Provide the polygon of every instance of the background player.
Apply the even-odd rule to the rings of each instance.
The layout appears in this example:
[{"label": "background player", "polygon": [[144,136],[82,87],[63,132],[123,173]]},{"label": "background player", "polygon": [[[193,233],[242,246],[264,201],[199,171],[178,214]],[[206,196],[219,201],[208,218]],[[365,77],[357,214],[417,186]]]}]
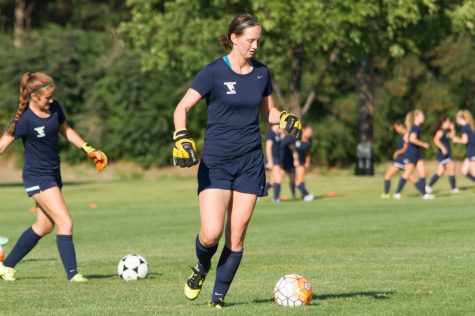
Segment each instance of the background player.
[{"label": "background player", "polygon": [[[393,125],[394,130],[400,135],[396,151],[393,154],[393,163],[389,167],[386,172],[384,176],[384,192],[381,196],[381,198],[390,198],[389,194],[391,183],[391,178],[399,171],[404,169],[404,154],[408,148],[407,137],[407,130],[403,122],[399,118]],[[417,180],[411,172],[408,178],[413,184],[416,184]]]},{"label": "background player", "polygon": [[243,253],[243,245],[248,225],[253,213],[257,197],[264,194],[265,174],[260,132],[258,122],[259,112],[269,124],[278,124],[296,138],[301,138],[301,125],[297,116],[276,110],[271,94],[272,88],[270,73],[266,66],[252,59],[255,55],[262,32],[261,27],[250,14],[242,14],[233,19],[221,41],[229,54],[210,63],[201,70],[176,108],[174,115],[175,130],[174,134],[175,146],[173,150],[174,162],[181,167],[188,167],[199,162],[195,150],[195,144],[186,128],[187,112],[204,97],[208,106],[208,121],[201,161],[198,172],[198,185],[201,225],[195,244],[198,263],[185,285],[185,296],[192,301],[199,296],[203,283],[211,265],[211,259],[217,249],[221,234],[225,231],[225,244],[218,262],[214,287],[209,305],[221,309],[224,305],[224,299],[240,264]]},{"label": "background player", "polygon": [[281,130],[280,156],[281,166],[284,174],[289,177],[289,186],[291,194],[291,198],[295,199],[296,178],[295,171],[295,166],[298,164],[296,155],[295,154],[295,150],[294,143],[295,139],[288,134],[285,130]]},{"label": "background player", "polygon": [[308,124],[304,128],[302,134],[302,139],[295,141],[294,145],[295,153],[294,157],[295,173],[295,182],[301,193],[303,200],[307,202],[314,200],[314,195],[309,193],[306,188],[305,183],[305,176],[307,171],[310,168],[311,156],[310,150],[312,145],[312,136],[313,130],[312,125]]},{"label": "background player", "polygon": [[431,133],[433,136],[433,140],[438,149],[437,156],[438,164],[436,174],[432,176],[431,180],[425,189],[427,193],[432,193],[432,188],[441,176],[447,171],[449,176],[450,190],[451,193],[458,193],[461,191],[456,187],[455,170],[454,162],[452,159],[452,153],[450,140],[455,134],[454,125],[448,116],[445,116],[438,121],[431,129]]},{"label": "background player", "polygon": [[462,110],[457,112],[456,117],[456,122],[462,129],[462,137],[453,136],[453,142],[467,145],[466,146],[466,157],[464,161],[461,169],[462,173],[470,180],[475,181],[475,138],[473,118],[471,114],[468,110]]},{"label": "background player", "polygon": [[36,203],[37,217],[36,222],[21,235],[14,247],[0,266],[0,276],[5,280],[14,281],[16,272],[14,268],[19,261],[32,250],[41,238],[52,231],[56,224],[57,230],[57,247],[67,275],[67,279],[73,282],[81,282],[88,281],[77,270],[76,255],[72,236],[73,230],[73,223],[68,209],[64,201],[61,190],[62,185],[60,169],[60,159],[58,151],[58,132],[77,147],[82,148],[95,163],[98,170],[102,170],[108,162],[105,154],[91,147],[69,126],[59,103],[53,99],[55,88],[52,78],[41,72],[24,74],[21,81],[19,103],[15,118],[10,125],[7,131],[0,139],[0,155],[18,138],[22,138],[25,150],[25,159],[23,171],[23,180],[28,196],[33,197]]},{"label": "background player", "polygon": [[408,148],[405,154],[404,159],[405,166],[403,175],[400,179],[396,193],[392,197],[396,199],[401,199],[401,192],[407,180],[415,168],[417,171],[420,177],[415,185],[421,194],[423,199],[429,200],[434,198],[432,195],[425,192],[425,171],[424,162],[421,155],[421,148],[429,148],[429,144],[420,140],[421,130],[420,126],[424,123],[425,117],[423,112],[419,110],[414,110],[406,115],[405,125],[408,131],[407,137],[408,141]]},{"label": "background player", "polygon": [[280,145],[281,141],[280,137],[279,126],[277,125],[273,125],[268,128],[266,139],[266,154],[268,167],[270,170],[270,181],[272,184],[273,191],[273,195],[272,202],[280,202],[280,196],[282,176],[283,172],[280,163]]}]

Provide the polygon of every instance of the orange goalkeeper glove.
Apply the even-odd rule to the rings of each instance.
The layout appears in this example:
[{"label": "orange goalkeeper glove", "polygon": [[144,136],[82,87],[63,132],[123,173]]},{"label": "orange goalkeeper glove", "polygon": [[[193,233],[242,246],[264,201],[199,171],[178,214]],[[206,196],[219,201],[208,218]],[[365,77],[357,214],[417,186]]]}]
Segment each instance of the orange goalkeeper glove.
[{"label": "orange goalkeeper glove", "polygon": [[108,163],[108,159],[106,155],[101,151],[94,148],[85,143],[81,148],[87,155],[87,157],[93,161],[95,165],[97,170],[100,172],[106,167]]},{"label": "orange goalkeeper glove", "polygon": [[191,137],[190,133],[185,129],[174,131],[173,139],[175,143],[173,150],[173,157],[174,165],[182,168],[185,167],[190,167],[197,164],[199,160],[196,154],[196,147],[195,143]]}]

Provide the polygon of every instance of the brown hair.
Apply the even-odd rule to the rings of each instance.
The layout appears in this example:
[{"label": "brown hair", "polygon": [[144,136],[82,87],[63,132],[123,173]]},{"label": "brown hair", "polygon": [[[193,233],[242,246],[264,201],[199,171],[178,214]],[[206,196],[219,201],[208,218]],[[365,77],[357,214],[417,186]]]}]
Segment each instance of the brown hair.
[{"label": "brown hair", "polygon": [[457,112],[456,116],[461,117],[463,118],[470,127],[473,131],[474,129],[474,125],[473,118],[470,112],[471,111],[465,110],[461,110]]},{"label": "brown hair", "polygon": [[229,26],[227,35],[224,34],[220,35],[219,40],[222,45],[226,50],[231,51],[233,47],[233,44],[231,40],[231,34],[234,34],[238,36],[242,35],[245,29],[249,27],[256,26],[260,26],[256,19],[251,15],[247,13],[243,13],[235,17],[232,21]]},{"label": "brown hair", "polygon": [[13,135],[16,125],[24,111],[25,111],[33,93],[38,93],[49,86],[53,86],[53,79],[49,76],[41,72],[31,73],[28,72],[23,74],[21,81],[20,88],[19,104],[13,120],[7,131],[8,134]]}]

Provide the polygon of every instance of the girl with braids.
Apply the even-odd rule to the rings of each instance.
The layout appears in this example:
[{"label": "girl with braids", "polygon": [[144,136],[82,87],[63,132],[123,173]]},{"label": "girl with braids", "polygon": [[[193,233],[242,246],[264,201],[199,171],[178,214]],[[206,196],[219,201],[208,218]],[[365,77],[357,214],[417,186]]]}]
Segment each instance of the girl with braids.
[{"label": "girl with braids", "polygon": [[424,113],[419,110],[414,110],[406,115],[405,123],[407,131],[406,138],[408,143],[408,147],[403,160],[404,164],[404,171],[397,188],[396,192],[393,196],[394,199],[401,199],[401,192],[404,186],[414,169],[416,169],[420,177],[418,181],[415,185],[421,194],[422,198],[427,200],[434,199],[433,195],[425,192],[425,171],[424,162],[421,155],[421,148],[429,149],[429,144],[420,140],[421,129],[420,127],[423,123],[425,119]]},{"label": "girl with braids", "polygon": [[210,269],[212,256],[216,253],[221,235],[225,232],[225,243],[217,265],[215,283],[210,302],[212,308],[223,308],[224,300],[242,259],[245,235],[255,207],[257,197],[264,195],[265,183],[265,173],[259,125],[259,114],[270,124],[278,124],[295,138],[300,139],[302,130],[301,124],[296,116],[276,109],[272,97],[272,85],[270,72],[265,65],[253,59],[258,47],[262,32],[260,24],[250,14],[243,14],[236,17],[230,24],[227,35],[222,36],[222,43],[230,53],[213,61],[201,69],[175,110],[174,115],[175,132],[173,138],[175,142],[173,154],[175,166],[188,167],[198,163],[194,141],[186,128],[187,112],[204,97],[207,103],[208,125],[206,130],[202,157],[198,170],[198,190],[201,225],[199,233],[195,240],[197,263],[185,285],[184,291],[187,298],[193,300],[199,296],[204,281]]},{"label": "girl with braids", "polygon": [[470,180],[475,181],[475,131],[473,119],[471,113],[467,110],[462,110],[456,113],[456,123],[461,126],[462,130],[462,137],[453,136],[453,140],[455,143],[466,144],[466,157],[464,161],[461,169],[462,173]]},{"label": "girl with braids", "polygon": [[15,266],[21,259],[31,251],[42,237],[52,232],[55,225],[57,229],[57,246],[68,280],[72,282],[83,282],[88,280],[77,272],[76,255],[72,236],[73,226],[71,217],[62,195],[61,189],[62,185],[60,169],[60,159],[57,146],[58,140],[58,132],[77,147],[83,149],[96,164],[97,169],[101,172],[108,162],[105,154],[91,147],[69,126],[59,103],[53,97],[55,86],[52,78],[41,72],[24,74],[21,81],[19,103],[18,109],[13,120],[6,131],[0,139],[0,155],[18,138],[22,138],[25,152],[24,156],[23,179],[27,195],[36,201],[37,217],[35,223],[22,234],[8,256],[0,265],[0,276],[6,281],[15,281]]},{"label": "girl with braids", "polygon": [[438,149],[437,155],[438,165],[436,173],[431,179],[429,183],[425,188],[427,193],[432,193],[432,187],[444,173],[446,170],[449,176],[449,181],[451,189],[450,193],[460,193],[459,189],[456,187],[455,170],[455,165],[452,159],[452,153],[450,140],[455,134],[454,126],[451,120],[448,116],[443,116],[431,129],[431,133],[433,136],[433,140]]}]

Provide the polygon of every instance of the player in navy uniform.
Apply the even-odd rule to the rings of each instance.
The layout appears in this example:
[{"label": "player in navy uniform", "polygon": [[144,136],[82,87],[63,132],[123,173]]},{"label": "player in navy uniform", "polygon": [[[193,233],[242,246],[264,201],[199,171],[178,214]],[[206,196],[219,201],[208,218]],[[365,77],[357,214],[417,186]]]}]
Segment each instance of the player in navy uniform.
[{"label": "player in navy uniform", "polygon": [[298,164],[294,144],[295,141],[293,137],[288,134],[285,130],[282,130],[281,133],[280,156],[281,164],[282,169],[289,178],[289,185],[291,193],[292,199],[295,199],[296,178],[295,171],[295,166]]},{"label": "player in navy uniform", "polygon": [[0,139],[0,154],[4,152],[17,138],[21,138],[25,149],[25,159],[23,171],[23,180],[28,196],[33,197],[36,203],[37,217],[36,222],[21,235],[14,247],[0,266],[0,276],[5,280],[14,281],[16,272],[14,268],[19,261],[32,250],[41,238],[52,231],[55,225],[57,229],[57,247],[66,272],[67,279],[72,282],[81,282],[88,281],[77,270],[75,250],[72,237],[73,225],[71,217],[62,195],[61,189],[62,185],[60,167],[60,159],[57,146],[58,140],[58,133],[60,133],[76,146],[83,149],[91,159],[95,160],[98,170],[102,170],[108,162],[105,154],[91,147],[69,126],[59,103],[53,99],[55,88],[52,78],[43,73],[24,73],[21,81],[19,106],[14,119],[6,132]]},{"label": "player in navy uniform", "polygon": [[[403,122],[399,118],[393,125],[394,130],[399,134],[399,138],[397,148],[393,155],[393,163],[389,167],[386,172],[384,176],[384,192],[381,196],[381,198],[390,198],[389,194],[391,183],[391,178],[399,171],[404,169],[404,154],[408,148],[407,137],[407,131],[405,126]],[[414,185],[417,181],[414,176],[412,172],[408,178]]]},{"label": "player in navy uniform", "polygon": [[280,163],[280,143],[281,141],[279,127],[278,125],[272,125],[268,130],[266,136],[266,150],[267,164],[270,171],[270,176],[273,189],[273,202],[280,202],[280,195],[282,176],[282,169]]},{"label": "player in navy uniform", "polygon": [[295,182],[301,193],[302,199],[307,202],[314,200],[314,195],[309,193],[306,188],[305,183],[305,176],[308,169],[310,168],[311,156],[310,150],[312,146],[312,135],[313,129],[311,125],[307,124],[304,128],[302,134],[302,139],[295,141],[294,146],[295,154],[294,154],[295,176],[296,174]]},{"label": "player in navy uniform", "polygon": [[226,35],[222,37],[221,41],[230,53],[223,57],[215,60],[201,69],[183,98],[177,106],[174,115],[175,126],[173,155],[175,164],[181,167],[189,167],[198,162],[195,144],[186,128],[186,113],[202,98],[206,99],[208,114],[208,126],[206,130],[202,156],[198,171],[198,186],[201,226],[195,242],[198,263],[185,285],[185,296],[191,300],[196,299],[200,293],[203,283],[211,265],[211,259],[217,249],[220,238],[225,232],[225,244],[217,265],[216,278],[209,306],[220,308],[224,306],[224,299],[241,261],[245,234],[258,197],[263,195],[265,186],[265,174],[260,131],[258,123],[259,113],[269,124],[278,124],[296,138],[301,138],[301,124],[296,116],[276,109],[271,95],[272,87],[270,72],[266,66],[252,58],[256,52],[261,35],[261,27],[250,14],[242,14],[233,19]]},{"label": "player in navy uniform", "polygon": [[438,149],[437,154],[438,165],[436,173],[431,179],[429,183],[426,187],[426,193],[432,193],[432,187],[447,170],[451,191],[451,193],[460,193],[459,189],[456,187],[455,170],[455,165],[452,159],[451,141],[450,140],[455,134],[454,125],[448,116],[445,116],[438,121],[431,129],[431,133],[433,136],[433,140]]},{"label": "player in navy uniform", "polygon": [[393,196],[394,199],[401,199],[401,192],[407,180],[410,176],[412,172],[416,169],[420,177],[415,185],[421,194],[423,199],[429,200],[435,198],[430,194],[425,192],[426,181],[425,180],[425,168],[421,153],[421,148],[429,148],[429,144],[420,140],[421,130],[420,126],[424,123],[425,117],[423,112],[419,110],[415,110],[406,114],[406,127],[408,131],[407,135],[408,143],[408,148],[404,155],[404,172],[399,182],[396,192]]},{"label": "player in navy uniform", "polygon": [[456,122],[462,129],[462,137],[453,136],[453,140],[455,143],[466,144],[466,157],[464,161],[461,169],[463,174],[470,180],[475,181],[475,130],[474,125],[473,118],[471,114],[468,110],[462,110],[457,112],[456,117]]}]

